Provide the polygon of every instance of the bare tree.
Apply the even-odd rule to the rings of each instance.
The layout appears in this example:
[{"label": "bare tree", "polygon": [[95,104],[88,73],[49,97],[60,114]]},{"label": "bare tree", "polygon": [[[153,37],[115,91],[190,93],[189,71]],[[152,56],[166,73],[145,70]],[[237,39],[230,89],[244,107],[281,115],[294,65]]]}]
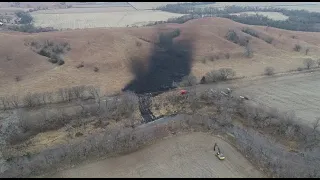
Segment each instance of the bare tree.
[{"label": "bare tree", "polygon": [[270,76],[274,74],[274,68],[272,67],[266,67],[265,70],[265,75],[266,75]]},{"label": "bare tree", "polygon": [[316,130],[320,125],[320,117],[319,117],[312,123],[313,131],[314,133]]},{"label": "bare tree", "polygon": [[67,95],[67,101],[70,102],[74,97],[74,92],[72,88],[65,88],[65,92]]},{"label": "bare tree", "polygon": [[235,72],[233,69],[229,68],[223,68],[219,69],[219,70],[222,80],[226,80],[234,77],[236,73]]},{"label": "bare tree", "polygon": [[77,86],[72,88],[74,93],[76,99],[77,98],[78,99],[83,97],[83,93],[85,89],[85,86]]},{"label": "bare tree", "polygon": [[77,99],[75,103],[79,106],[81,107],[81,114],[80,112],[81,117],[85,117],[87,115],[87,111],[83,101],[80,100],[82,99]]},{"label": "bare tree", "polygon": [[65,93],[63,88],[60,88],[58,91],[58,96],[60,96],[61,100],[62,101],[66,101]]},{"label": "bare tree", "polygon": [[30,93],[28,93],[23,99],[23,101],[24,105],[28,107],[32,107],[36,106],[36,102],[33,95]]},{"label": "bare tree", "polygon": [[99,105],[99,109],[100,107],[101,98],[100,95],[100,88],[96,88],[92,86],[90,86],[89,89],[89,93],[96,101]]},{"label": "bare tree", "polygon": [[46,92],[47,102],[48,103],[52,103],[53,101],[53,97],[54,93],[50,92]]},{"label": "bare tree", "polygon": [[310,58],[304,60],[304,64],[307,69],[309,69],[315,64],[314,60],[313,60]]},{"label": "bare tree", "polygon": [[193,75],[186,75],[188,76],[184,76],[182,79],[182,80],[179,85],[182,87],[192,86],[197,84],[197,78]]},{"label": "bare tree", "polygon": [[245,52],[244,53],[246,57],[251,58],[253,55],[253,51],[250,45],[248,43],[245,47]]},{"label": "bare tree", "polygon": [[17,113],[18,115],[18,127],[24,131],[22,132],[25,132],[30,131],[33,126],[31,122],[30,123],[30,118],[28,112],[24,109],[18,109]]},{"label": "bare tree", "polygon": [[299,52],[301,50],[301,46],[299,44],[295,44],[294,48],[293,49],[294,51]]},{"label": "bare tree", "polygon": [[309,48],[306,48],[305,53],[305,55],[309,55],[308,54],[310,50]]},{"label": "bare tree", "polygon": [[33,100],[34,99],[35,106],[41,105],[41,94],[39,93],[36,93],[32,94],[32,96]]},{"label": "bare tree", "polygon": [[8,99],[4,97],[1,97],[0,100],[1,98],[1,102],[4,110],[6,110],[11,107],[10,106]]},{"label": "bare tree", "polygon": [[222,68],[218,70],[219,71],[214,70],[207,73],[206,72],[205,78],[204,78],[206,82],[212,82],[225,81],[232,78],[236,75],[236,73],[233,69],[229,68]]},{"label": "bare tree", "polygon": [[11,103],[14,108],[18,108],[19,106],[19,100],[18,96],[11,96]]},{"label": "bare tree", "polygon": [[47,97],[47,93],[45,92],[40,94],[40,96],[41,94],[42,104],[46,105],[44,104],[47,104],[47,100],[46,102]]}]

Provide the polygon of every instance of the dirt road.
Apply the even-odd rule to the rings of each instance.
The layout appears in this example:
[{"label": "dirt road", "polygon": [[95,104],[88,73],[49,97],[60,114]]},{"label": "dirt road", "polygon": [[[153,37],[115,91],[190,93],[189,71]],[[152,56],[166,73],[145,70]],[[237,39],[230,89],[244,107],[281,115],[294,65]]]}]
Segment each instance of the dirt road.
[{"label": "dirt road", "polygon": [[[185,134],[172,137],[160,141],[139,151],[123,156],[102,160],[59,172],[59,173],[47,176],[47,177],[68,178],[73,178],[77,177],[82,178],[120,177],[222,177],[265,177],[261,173],[252,166],[243,156],[227,143],[207,133],[195,132],[196,133]],[[223,161],[218,160],[214,155],[213,146],[216,141],[227,158]]]}]

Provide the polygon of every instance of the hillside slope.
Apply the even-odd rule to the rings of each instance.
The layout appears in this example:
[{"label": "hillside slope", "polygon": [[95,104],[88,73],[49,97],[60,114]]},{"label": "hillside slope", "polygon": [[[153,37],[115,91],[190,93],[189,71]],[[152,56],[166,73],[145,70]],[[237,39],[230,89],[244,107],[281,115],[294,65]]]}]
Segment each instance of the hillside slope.
[{"label": "hillside slope", "polygon": [[[147,58],[153,50],[159,32],[173,30],[179,28],[181,32],[175,41],[191,40],[193,47],[192,58],[193,62],[192,73],[199,78],[210,70],[222,67],[230,67],[234,69],[238,76],[253,76],[262,74],[265,67],[270,66],[274,67],[276,72],[292,70],[302,66],[303,60],[307,58],[317,59],[320,54],[320,33],[302,32],[296,32],[271,28],[244,25],[224,18],[204,18],[190,21],[183,24],[164,24],[151,27],[131,28],[106,28],[63,31],[34,34],[12,33],[0,33],[0,96],[7,94],[24,94],[28,92],[34,92],[53,91],[62,87],[81,85],[91,85],[100,86],[104,93],[110,93],[121,90],[133,77],[130,71],[129,61],[131,57],[136,56],[147,64]],[[44,41],[49,40],[69,43],[71,48],[64,57],[66,63],[60,67],[47,62],[47,58],[34,52],[29,45],[31,41]],[[244,48],[225,39],[228,30],[236,30],[240,36],[248,36],[250,40],[250,46],[253,50],[254,54],[251,59],[244,56]],[[257,32],[273,39],[271,44],[260,39],[241,32],[242,27],[249,27]],[[299,44],[302,48],[300,52],[293,51],[294,44]],[[21,76],[21,81],[15,82],[15,76]],[[305,55],[305,48],[310,48],[309,54]],[[75,68],[83,62],[84,68]],[[94,72],[94,67],[99,67],[99,72]]]}]

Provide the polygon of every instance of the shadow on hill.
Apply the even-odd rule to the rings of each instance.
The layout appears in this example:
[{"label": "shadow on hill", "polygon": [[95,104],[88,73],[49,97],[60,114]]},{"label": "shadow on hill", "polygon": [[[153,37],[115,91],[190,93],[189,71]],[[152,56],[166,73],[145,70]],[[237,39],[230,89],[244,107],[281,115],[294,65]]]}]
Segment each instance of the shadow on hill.
[{"label": "shadow on hill", "polygon": [[[138,94],[151,93],[156,93],[160,91],[165,91],[173,88],[173,82],[179,83],[183,77],[187,75],[191,72],[192,60],[192,44],[191,40],[186,40],[175,42],[172,40],[180,35],[180,29],[175,30],[170,32],[160,33],[158,42],[153,48],[152,52],[147,61],[143,61],[140,59],[135,58],[131,58],[131,70],[135,77],[132,81],[127,84],[123,89],[123,91],[132,91]],[[147,68],[143,68],[145,63],[142,62],[147,62],[148,66]]]}]

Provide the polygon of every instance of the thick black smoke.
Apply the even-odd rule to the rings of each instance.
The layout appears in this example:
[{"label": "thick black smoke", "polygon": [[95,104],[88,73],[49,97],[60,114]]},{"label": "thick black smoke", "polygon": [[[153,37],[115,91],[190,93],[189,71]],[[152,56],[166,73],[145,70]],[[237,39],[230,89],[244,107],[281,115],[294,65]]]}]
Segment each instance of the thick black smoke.
[{"label": "thick black smoke", "polygon": [[136,61],[133,59],[131,66],[132,72],[135,76],[135,79],[128,83],[123,89],[123,91],[132,91],[138,94],[159,92],[160,91],[165,91],[171,89],[173,86],[173,82],[179,83],[185,75],[189,75],[191,71],[192,61],[192,46],[191,41],[186,40],[177,42],[173,42],[173,38],[180,36],[180,30],[178,29],[174,31],[167,33],[161,33],[159,36],[159,42],[155,46],[152,53],[148,60],[149,65],[147,70],[144,71],[140,68],[144,66],[143,65],[141,60]]}]

